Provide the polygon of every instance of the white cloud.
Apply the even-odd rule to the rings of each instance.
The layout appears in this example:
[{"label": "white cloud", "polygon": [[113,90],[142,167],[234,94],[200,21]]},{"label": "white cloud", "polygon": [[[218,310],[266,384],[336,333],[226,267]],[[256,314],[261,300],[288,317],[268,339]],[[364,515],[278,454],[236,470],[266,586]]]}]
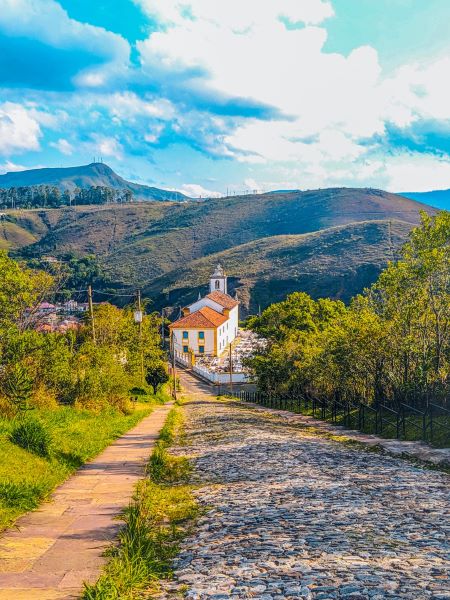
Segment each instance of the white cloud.
[{"label": "white cloud", "polygon": [[102,96],[101,101],[103,105],[108,107],[109,111],[112,116],[121,120],[132,120],[138,117],[145,117],[167,121],[175,117],[176,111],[174,106],[168,99],[162,98],[154,98],[140,97],[135,93],[127,91],[113,94],[108,96]]},{"label": "white cloud", "polygon": [[50,143],[50,147],[51,146],[55,148],[61,153],[65,155],[72,155],[74,151],[74,149],[72,145],[68,140],[61,138],[56,142]]},{"label": "white cloud", "polygon": [[[188,84],[191,90],[205,88],[230,96],[250,99],[273,107],[291,119],[266,122],[247,120],[238,130],[223,138],[230,154],[241,160],[256,163],[265,160],[297,160],[299,156],[312,155],[318,159],[320,153],[354,157],[359,151],[356,139],[384,133],[383,104],[379,88],[380,68],[376,51],[366,46],[355,49],[347,56],[322,51],[328,34],[323,27],[311,26],[332,15],[331,3],[312,0],[307,2],[270,0],[263,2],[235,2],[235,11],[229,3],[191,0],[187,2],[144,3],[148,11],[168,25],[166,29],[151,34],[147,40],[138,44],[144,68],[150,73],[162,69],[180,73],[192,69],[201,69],[205,75],[200,79],[196,70]],[[302,28],[287,29],[280,16],[288,17],[292,22],[303,21],[308,25]],[[318,144],[307,147],[300,139],[314,135],[320,136]],[[222,140],[215,140],[215,145],[224,145]],[[219,155],[228,153],[223,148]]]},{"label": "white cloud", "polygon": [[4,163],[0,165],[0,174],[4,174],[8,172],[17,172],[25,170],[29,168],[22,165],[16,164],[8,160]]},{"label": "white cloud", "polygon": [[238,31],[246,30],[254,24],[256,14],[259,21],[268,23],[283,16],[293,23],[317,24],[334,15],[334,11],[330,2],[326,0],[266,0],[262,2],[258,0],[229,0],[225,2],[221,0],[165,0],[157,2],[153,0],[136,0],[150,15],[165,23],[173,25],[179,25],[191,20],[195,22],[200,19]]},{"label": "white cloud", "polygon": [[211,197],[221,197],[223,194],[217,191],[209,190],[205,188],[200,185],[191,183],[192,184],[184,184],[179,190],[177,190],[190,197],[195,197],[199,198],[200,197],[204,198]]},{"label": "white cloud", "polygon": [[386,160],[384,168],[386,173],[388,189],[395,192],[421,192],[425,191],[450,188],[450,156],[436,156],[410,152],[412,153],[403,153],[396,156],[390,157]]},{"label": "white cloud", "polygon": [[93,141],[90,146],[95,152],[98,156],[98,154],[103,157],[112,157],[118,160],[122,160],[124,155],[124,150],[122,145],[115,137],[109,136],[103,136],[95,133],[92,137]]},{"label": "white cloud", "polygon": [[[376,50],[368,45],[356,48],[347,55],[323,51],[327,35],[325,19],[333,15],[332,3],[315,0],[228,0],[168,0],[161,2],[137,0],[151,16],[166,26],[138,45],[144,70],[157,76],[162,71],[176,76],[174,85],[186,86],[191,93],[205,89],[231,97],[247,98],[275,108],[283,117],[265,121],[254,118],[237,119],[233,126],[218,127],[209,140],[202,130],[205,149],[217,156],[226,156],[255,166],[275,163],[287,165],[301,177],[301,183],[308,181],[313,185],[326,185],[326,181],[363,181],[378,177],[396,187],[401,186],[407,163],[384,156],[376,141],[384,137],[388,124],[406,128],[421,119],[450,119],[450,87],[447,80],[450,69],[450,57],[419,64],[405,65],[387,77],[383,75]],[[416,165],[426,181],[427,164],[435,164],[444,181],[447,168],[435,157],[425,157],[421,165],[404,152],[404,160]],[[286,28],[283,19],[296,23],[304,23],[303,27]],[[379,166],[380,160],[383,165],[390,165],[390,178]],[[183,118],[178,117],[177,126],[183,129]]]},{"label": "white cloud", "polygon": [[78,84],[93,87],[102,85],[111,77],[116,77],[119,71],[126,69],[129,61],[130,49],[128,42],[122,37],[103,28],[94,26],[71,19],[59,3],[54,0],[2,0],[0,14],[0,31],[10,36],[21,36],[35,39],[59,49],[81,49],[101,58],[106,62],[103,66],[85,70],[77,79]]},{"label": "white cloud", "polygon": [[42,134],[39,123],[36,119],[34,112],[17,103],[7,102],[0,105],[0,154],[8,155],[14,152],[22,152],[32,150],[39,150],[40,145],[39,141]]}]

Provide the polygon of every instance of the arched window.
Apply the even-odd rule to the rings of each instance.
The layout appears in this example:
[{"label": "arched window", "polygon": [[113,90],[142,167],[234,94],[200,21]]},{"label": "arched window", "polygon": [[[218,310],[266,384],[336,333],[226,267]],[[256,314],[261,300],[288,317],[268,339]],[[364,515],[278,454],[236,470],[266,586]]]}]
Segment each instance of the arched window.
[{"label": "arched window", "polygon": [[219,290],[220,288],[220,281],[218,280],[216,280],[215,285],[216,290]]}]

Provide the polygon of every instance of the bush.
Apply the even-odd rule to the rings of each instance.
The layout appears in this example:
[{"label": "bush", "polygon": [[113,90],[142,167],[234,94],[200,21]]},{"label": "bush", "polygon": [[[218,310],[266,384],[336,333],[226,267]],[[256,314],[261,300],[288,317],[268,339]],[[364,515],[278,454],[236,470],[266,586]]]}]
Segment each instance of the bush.
[{"label": "bush", "polygon": [[33,408],[38,409],[43,409],[56,410],[58,406],[58,402],[56,397],[53,391],[48,389],[43,384],[39,384],[34,391],[30,402]]},{"label": "bush", "polygon": [[45,495],[45,486],[41,486],[23,481],[18,483],[17,482],[6,482],[0,483],[0,502],[5,506],[9,508],[20,508],[25,511],[31,510],[37,507]]},{"label": "bush", "polygon": [[10,441],[28,451],[45,458],[49,456],[51,441],[51,437],[49,433],[39,421],[28,419],[13,429],[13,430],[10,436]]}]

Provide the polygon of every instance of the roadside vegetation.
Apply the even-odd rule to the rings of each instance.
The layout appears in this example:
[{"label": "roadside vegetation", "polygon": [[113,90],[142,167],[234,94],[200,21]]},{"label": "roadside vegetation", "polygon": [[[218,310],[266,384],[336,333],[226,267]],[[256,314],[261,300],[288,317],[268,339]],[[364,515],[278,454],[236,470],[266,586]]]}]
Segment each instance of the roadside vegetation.
[{"label": "roadside vegetation", "polygon": [[[422,409],[432,402],[438,407],[449,408],[450,388],[450,212],[441,212],[433,218],[423,213],[421,226],[413,230],[397,262],[390,263],[373,286],[354,298],[349,305],[328,299],[314,300],[305,293],[294,293],[283,302],[270,306],[261,316],[250,319],[248,326],[268,340],[267,348],[249,361],[258,382],[259,391],[267,395],[283,397],[313,397],[344,402],[361,401],[368,405],[383,405],[397,409],[401,404],[411,407],[410,419],[414,420],[414,408]],[[450,421],[443,410],[438,418],[450,426]]]},{"label": "roadside vegetation", "polygon": [[[84,463],[95,456],[123,433],[131,428],[152,411],[152,404],[137,404],[133,412],[126,414],[113,408],[106,408],[97,413],[92,411],[67,407],[50,410],[38,410],[33,413],[33,417],[18,424],[15,420],[0,418],[0,455],[2,459],[0,463],[0,530],[12,523],[17,516],[36,507],[49,496],[53,489]],[[34,432],[34,436],[28,439],[25,432],[25,441],[31,441],[31,446],[24,448],[12,436],[19,429]]]},{"label": "roadside vegetation", "polygon": [[[159,335],[159,315],[144,315],[141,338],[133,318],[133,307],[121,309],[106,303],[94,307],[95,339],[90,318],[77,329],[62,333],[41,333],[35,329],[39,321],[37,308],[43,299],[51,297],[59,283],[52,275],[43,271],[30,269],[13,260],[4,252],[0,252],[0,456],[0,529],[9,524],[20,514],[37,506],[54,488],[76,469],[99,452],[150,412],[153,404],[165,402],[166,397],[161,387],[168,380]],[[145,379],[150,374],[151,387]]]},{"label": "roadside vegetation", "polygon": [[130,600],[140,597],[151,597],[159,592],[159,581],[172,578],[171,561],[178,555],[180,542],[188,533],[200,511],[192,493],[192,487],[187,482],[190,471],[190,465],[187,458],[174,456],[168,452],[168,448],[183,436],[183,418],[180,408],[176,406],[169,414],[148,465],[146,478],[138,484],[134,500],[122,515],[125,526],[120,535],[118,545],[113,547],[110,552],[110,559],[103,574],[94,586],[86,585],[83,600]]}]

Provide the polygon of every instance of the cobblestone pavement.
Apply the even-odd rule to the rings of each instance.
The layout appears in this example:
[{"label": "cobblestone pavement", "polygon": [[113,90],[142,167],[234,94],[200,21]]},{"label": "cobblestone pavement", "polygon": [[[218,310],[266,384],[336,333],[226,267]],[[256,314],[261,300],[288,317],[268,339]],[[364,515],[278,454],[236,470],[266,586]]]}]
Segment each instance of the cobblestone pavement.
[{"label": "cobblestone pavement", "polygon": [[205,511],[191,537],[185,540],[175,566],[176,580],[165,589],[164,598],[178,597],[177,592],[191,599],[243,599],[276,600],[299,598],[319,600],[450,599],[449,477],[445,474],[416,467],[400,459],[356,449],[328,439],[311,428],[292,425],[282,419],[231,403],[215,401],[201,394],[185,406],[187,421],[187,447],[174,448],[174,453],[192,455],[195,467],[193,480],[200,485],[195,493]]}]

